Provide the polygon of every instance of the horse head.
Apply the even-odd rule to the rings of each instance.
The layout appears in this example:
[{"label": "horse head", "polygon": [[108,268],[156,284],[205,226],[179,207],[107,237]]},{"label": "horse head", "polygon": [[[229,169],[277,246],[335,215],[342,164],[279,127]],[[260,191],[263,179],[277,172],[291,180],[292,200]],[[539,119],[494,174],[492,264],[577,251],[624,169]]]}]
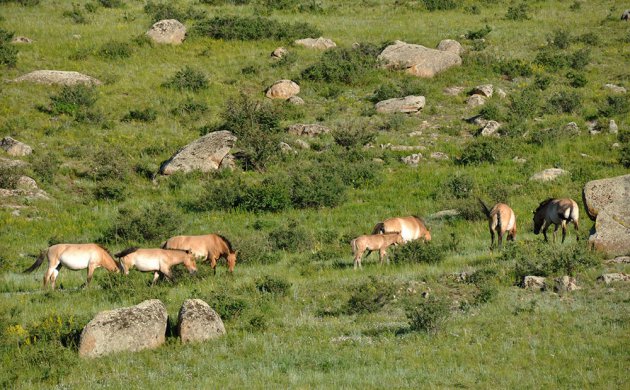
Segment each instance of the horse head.
[{"label": "horse head", "polygon": [[186,254],[185,258],[184,259],[184,266],[188,269],[190,274],[194,274],[197,272],[196,259],[194,254],[189,250],[185,250]]},{"label": "horse head", "polygon": [[229,251],[227,258],[228,268],[230,272],[233,272],[237,259],[237,257],[238,251]]},{"label": "horse head", "polygon": [[546,209],[548,204],[554,199],[548,198],[539,204],[539,205],[535,211],[533,211],[534,234],[539,234],[542,227],[545,221],[546,217]]}]

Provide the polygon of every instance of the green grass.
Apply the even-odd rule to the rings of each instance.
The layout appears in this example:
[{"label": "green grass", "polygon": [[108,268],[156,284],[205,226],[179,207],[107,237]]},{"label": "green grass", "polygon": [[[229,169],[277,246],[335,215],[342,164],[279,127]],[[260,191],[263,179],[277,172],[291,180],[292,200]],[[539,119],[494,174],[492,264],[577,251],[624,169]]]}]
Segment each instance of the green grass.
[{"label": "green grass", "polygon": [[[567,196],[579,201],[585,182],[626,173],[612,134],[588,135],[585,122],[594,118],[605,124],[614,118],[622,131],[630,126],[623,97],[610,106],[606,82],[630,87],[628,28],[617,20],[623,9],[614,1],[581,2],[579,9],[564,1],[528,2],[530,20],[506,20],[507,8],[519,3],[466,0],[452,10],[427,11],[426,2],[354,1],[321,1],[321,11],[271,9],[260,4],[211,6],[195,1],[178,2],[180,12],[193,16],[188,7],[214,15],[263,16],[284,24],[307,22],[346,50],[356,41],[378,46],[397,39],[434,48],[444,38],[457,39],[470,49],[474,43],[458,36],[490,27],[485,44],[464,54],[464,63],[429,80],[415,79],[400,73],[371,69],[349,84],[299,78],[306,69],[320,63],[323,53],[292,45],[290,40],[226,41],[191,35],[179,46],[150,45],[138,39],[152,24],[141,2],[125,1],[121,8],[88,7],[85,1],[76,2],[87,22],[78,24],[64,15],[73,5],[44,1],[34,6],[0,2],[0,29],[34,39],[33,45],[19,45],[15,67],[0,66],[2,81],[39,69],[77,70],[100,79],[89,119],[68,111],[45,112],[63,88],[3,82],[0,86],[0,138],[9,135],[34,147],[26,172],[36,178],[52,200],[2,199],[0,211],[0,385],[7,388],[103,388],[190,387],[511,388],[623,388],[628,367],[628,285],[620,284],[611,289],[595,281],[603,271],[630,272],[627,266],[595,266],[576,273],[581,290],[564,295],[528,292],[514,286],[514,261],[490,252],[486,221],[428,220],[435,245],[458,241],[439,264],[403,263],[380,267],[375,253],[365,259],[363,271],[353,272],[349,239],[370,232],[376,222],[393,215],[427,215],[465,203],[506,199],[517,215],[517,241],[529,246],[543,239],[532,234],[531,212],[544,198]],[[321,123],[337,131],[359,129],[376,134],[373,148],[344,152],[330,134],[311,141],[312,149],[270,160],[260,171],[238,171],[234,174],[249,185],[328,162],[347,164],[357,157],[384,160],[373,168],[377,179],[363,185],[345,187],[344,201],[334,207],[296,209],[289,207],[277,212],[248,212],[243,209],[200,211],[187,207],[225,179],[220,175],[196,173],[151,179],[159,164],[204,131],[223,122],[228,103],[243,94],[254,101],[263,101],[265,88],[284,78],[299,80],[305,107],[288,108],[281,102],[269,102],[279,114],[282,128],[294,123]],[[161,201],[181,217],[176,234],[224,233],[244,255],[231,278],[222,263],[215,278],[205,263],[196,278],[177,271],[176,280],[149,287],[150,275],[133,272],[125,279],[112,278],[99,269],[90,288],[81,290],[86,274],[62,269],[58,281],[64,288],[53,293],[40,290],[44,266],[29,276],[20,274],[50,242],[92,242],[100,240],[120,218],[119,210],[140,210]],[[167,305],[172,325],[184,298],[199,298],[239,309],[226,319],[227,337],[197,345],[182,345],[174,337],[158,350],[116,355],[92,361],[82,360],[68,340],[99,311],[136,304],[148,298],[159,298]],[[467,91],[485,82],[507,91],[508,99],[491,98],[503,117],[524,131],[502,138],[496,147],[496,163],[456,164],[478,128],[462,120],[480,111],[465,107],[465,93],[453,97],[441,93],[446,86],[462,86]],[[533,61],[557,31],[568,31],[571,38],[595,33],[600,39],[575,39],[549,51],[564,56],[589,48],[591,62],[579,72],[586,82],[581,88],[569,87],[568,66],[559,71]],[[410,331],[405,309],[427,291],[450,302],[450,315],[436,334]],[[428,102],[421,114],[407,117],[375,115],[373,96],[421,90]],[[352,292],[373,278],[395,292],[383,307],[371,313],[346,314]],[[448,153],[450,160],[436,161],[429,158],[414,169],[399,161],[410,153],[380,148],[384,144],[422,146],[425,158],[435,151]],[[285,230],[295,220],[306,235],[296,247],[273,251],[269,234]],[[509,117],[510,99],[533,87],[537,77],[550,79],[546,89],[522,107],[520,118]],[[203,73],[205,88],[181,89],[164,87],[183,68]],[[532,74],[508,80],[494,69],[499,60],[517,60],[531,65]],[[563,91],[579,93],[580,103],[567,113],[546,109],[549,98]],[[571,174],[550,183],[529,182],[531,174],[550,167],[566,168]],[[453,273],[483,270],[495,275],[488,284],[457,283]],[[266,276],[291,286],[285,294],[269,294],[255,286]],[[448,186],[453,177],[467,177],[474,190],[458,198]],[[278,66],[268,55],[278,46],[286,46],[293,58]],[[179,115],[184,102],[194,102],[205,108],[191,115]],[[132,244],[121,236],[106,244],[113,253]],[[577,137],[556,131],[574,120],[582,132]],[[585,245],[590,224],[583,209],[579,245]],[[135,237],[133,243],[153,248],[167,237],[154,237],[148,241]],[[27,345],[18,329],[46,336]],[[150,113],[151,121],[120,119],[142,112]],[[101,195],[114,182],[124,196]],[[293,144],[297,138],[280,132],[283,141]],[[191,30],[194,19],[180,20]],[[522,164],[511,161],[516,156],[528,159]],[[474,5],[479,13],[463,12]],[[421,137],[407,136],[421,129]],[[572,229],[567,240],[576,240]]]}]

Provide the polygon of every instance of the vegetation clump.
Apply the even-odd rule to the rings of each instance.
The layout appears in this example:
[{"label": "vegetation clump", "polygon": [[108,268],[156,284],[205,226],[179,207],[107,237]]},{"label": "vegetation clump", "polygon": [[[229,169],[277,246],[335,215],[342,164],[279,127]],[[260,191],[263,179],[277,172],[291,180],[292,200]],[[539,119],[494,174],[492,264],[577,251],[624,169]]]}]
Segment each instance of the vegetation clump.
[{"label": "vegetation clump", "polygon": [[0,64],[10,67],[14,67],[17,63],[17,58],[18,50],[11,43],[14,33],[0,28]]},{"label": "vegetation clump", "polygon": [[202,90],[207,89],[209,84],[206,76],[201,72],[189,66],[185,66],[162,85],[165,87],[183,91],[189,91],[196,92]]},{"label": "vegetation clump", "polygon": [[395,285],[375,276],[370,276],[369,279],[353,287],[351,293],[344,310],[347,314],[363,314],[377,312],[394,299],[395,289]]},{"label": "vegetation clump", "polygon": [[406,310],[406,315],[408,319],[410,330],[435,334],[441,330],[450,314],[449,305],[448,301],[444,298],[438,297],[432,295],[427,298],[408,304]]},{"label": "vegetation clump", "polygon": [[416,240],[389,249],[389,255],[393,263],[414,263],[437,264],[443,261],[448,251],[447,247],[443,245],[435,244],[431,242],[424,242],[421,240]]},{"label": "vegetation clump", "polygon": [[228,16],[217,16],[210,19],[201,20],[196,23],[192,30],[195,35],[206,36],[214,39],[235,40],[241,40],[245,41],[266,39],[285,40],[292,40],[310,36],[320,36],[322,32],[307,23],[302,22],[292,23],[284,23],[271,19],[262,17]]},{"label": "vegetation clump", "polygon": [[130,207],[128,206],[120,208],[118,215],[112,226],[104,232],[103,241],[110,242],[145,243],[155,243],[173,235],[181,229],[183,220],[179,211],[163,202],[158,202],[141,207]]},{"label": "vegetation clump", "polygon": [[285,279],[281,277],[275,277],[270,275],[266,275],[255,280],[256,289],[263,293],[267,293],[272,294],[278,296],[286,296],[291,288],[291,283]]},{"label": "vegetation clump", "polygon": [[319,62],[303,70],[301,74],[301,78],[313,81],[354,85],[358,83],[377,66],[378,62],[376,57],[379,50],[375,45],[367,44],[362,44],[355,48],[343,48],[339,47],[327,50],[322,56]]}]

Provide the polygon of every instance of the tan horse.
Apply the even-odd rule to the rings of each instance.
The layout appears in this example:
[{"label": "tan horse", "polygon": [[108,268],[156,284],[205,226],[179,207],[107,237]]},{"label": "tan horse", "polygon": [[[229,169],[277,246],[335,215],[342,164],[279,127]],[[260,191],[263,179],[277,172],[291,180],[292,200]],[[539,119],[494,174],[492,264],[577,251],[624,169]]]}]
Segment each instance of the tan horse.
[{"label": "tan horse", "polygon": [[387,219],[375,225],[372,234],[395,233],[400,232],[405,243],[413,240],[422,239],[426,242],[431,241],[431,235],[423,220],[416,216],[409,216],[407,217],[396,217]]},{"label": "tan horse", "polygon": [[514,212],[508,205],[501,203],[495,204],[492,209],[488,209],[485,203],[480,199],[478,199],[488,220],[491,237],[491,250],[494,246],[495,232],[498,237],[498,248],[501,249],[502,245],[503,237],[507,231],[507,240],[514,240],[516,235],[516,218]]},{"label": "tan horse", "polygon": [[190,250],[197,258],[203,258],[211,263],[211,267],[216,275],[216,266],[218,259],[222,257],[226,258],[229,271],[233,272],[236,262],[237,251],[234,251],[232,245],[228,239],[223,236],[215,234],[206,234],[208,235],[186,236],[177,236],[169,238],[166,242],[162,244],[162,248],[167,249],[173,249]]},{"label": "tan horse", "polygon": [[556,237],[556,233],[560,224],[562,227],[562,242],[564,242],[567,228],[567,223],[571,221],[574,225],[576,233],[576,240],[580,240],[577,234],[579,226],[579,209],[577,203],[573,200],[569,198],[565,198],[557,199],[549,198],[540,203],[538,207],[534,212],[534,233],[538,235],[542,228],[545,241],[548,241],[546,231],[551,224],[555,225],[553,236],[555,243]]},{"label": "tan horse", "polygon": [[124,269],[126,276],[133,267],[142,272],[154,272],[153,285],[162,274],[171,281],[172,277],[170,269],[173,265],[184,264],[191,274],[197,271],[195,259],[194,255],[190,251],[163,249],[141,249],[134,247],[123,250],[114,256],[119,258]]},{"label": "tan horse", "polygon": [[58,244],[50,246],[47,250],[42,251],[34,264],[23,272],[30,273],[39,267],[46,257],[49,265],[43,279],[43,285],[45,288],[49,281],[53,290],[55,289],[56,279],[60,269],[64,266],[72,270],[76,270],[87,269],[87,277],[86,286],[91,282],[95,268],[103,267],[111,272],[118,272],[122,270],[117,262],[112,257],[106,249],[96,244]]},{"label": "tan horse", "polygon": [[[397,232],[395,233],[390,233],[367,235],[363,235],[356,238],[351,241],[351,245],[354,256],[354,269],[362,268],[361,260],[363,254],[367,249],[368,253],[366,257],[373,251],[379,250],[380,265],[383,263],[383,259],[386,255],[386,250],[389,246],[403,243],[403,236]],[[389,259],[386,260],[389,264]]]}]

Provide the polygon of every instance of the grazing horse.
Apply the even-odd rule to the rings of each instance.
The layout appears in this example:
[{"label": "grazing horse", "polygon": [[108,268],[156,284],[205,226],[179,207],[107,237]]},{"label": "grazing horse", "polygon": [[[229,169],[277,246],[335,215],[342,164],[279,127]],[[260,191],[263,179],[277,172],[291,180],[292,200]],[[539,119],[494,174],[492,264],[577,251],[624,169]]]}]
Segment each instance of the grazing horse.
[{"label": "grazing horse", "polygon": [[399,232],[402,236],[405,243],[413,240],[422,239],[426,242],[431,241],[431,235],[424,222],[422,219],[416,216],[409,216],[407,217],[396,217],[387,219],[375,225],[372,234],[394,233]]},{"label": "grazing horse", "polygon": [[[380,263],[383,264],[383,259],[386,255],[386,250],[389,246],[403,243],[403,236],[398,232],[394,233],[390,233],[367,235],[363,235],[354,239],[350,242],[354,256],[354,270],[358,267],[362,268],[361,261],[363,253],[367,250],[368,251],[367,258],[372,251],[379,250],[379,255]],[[389,264],[389,259],[387,261]]]},{"label": "grazing horse", "polygon": [[170,280],[172,279],[170,268],[175,265],[183,263],[192,275],[197,271],[195,257],[190,251],[165,249],[141,249],[134,247],[124,250],[114,256],[120,259],[120,261],[124,269],[126,276],[135,265],[135,268],[142,272],[154,272],[153,284],[158,280],[160,273]]},{"label": "grazing horse", "polygon": [[236,262],[237,251],[234,251],[232,245],[228,239],[223,236],[215,234],[206,234],[208,235],[186,236],[177,236],[169,238],[161,247],[165,249],[175,249],[190,250],[197,258],[203,258],[210,263],[215,275],[216,273],[216,266],[218,259],[222,257],[226,258],[229,271],[231,273],[233,272]]},{"label": "grazing horse", "polygon": [[538,207],[534,212],[534,234],[538,234],[542,230],[545,241],[548,241],[546,231],[551,224],[555,225],[553,236],[555,243],[556,237],[556,233],[560,224],[562,227],[562,243],[565,239],[567,226],[567,222],[573,222],[576,232],[576,240],[580,240],[577,234],[579,226],[579,209],[577,203],[573,200],[569,198],[565,198],[557,199],[549,198],[540,203]]},{"label": "grazing horse", "polygon": [[34,264],[23,272],[30,273],[39,267],[46,257],[49,265],[43,279],[43,285],[45,288],[49,281],[53,290],[55,289],[56,279],[60,269],[64,266],[72,270],[76,270],[87,269],[87,277],[86,286],[90,283],[95,269],[101,267],[103,267],[111,272],[117,272],[122,271],[121,266],[112,257],[106,249],[96,244],[58,244],[50,246],[47,250],[42,251]]},{"label": "grazing horse", "polygon": [[516,235],[516,218],[512,209],[507,205],[502,203],[498,203],[493,206],[492,209],[488,209],[485,203],[480,199],[478,199],[482,207],[482,209],[488,220],[491,237],[491,250],[494,246],[495,232],[498,237],[498,248],[501,250],[502,246],[503,237],[507,231],[507,240],[514,240]]}]

